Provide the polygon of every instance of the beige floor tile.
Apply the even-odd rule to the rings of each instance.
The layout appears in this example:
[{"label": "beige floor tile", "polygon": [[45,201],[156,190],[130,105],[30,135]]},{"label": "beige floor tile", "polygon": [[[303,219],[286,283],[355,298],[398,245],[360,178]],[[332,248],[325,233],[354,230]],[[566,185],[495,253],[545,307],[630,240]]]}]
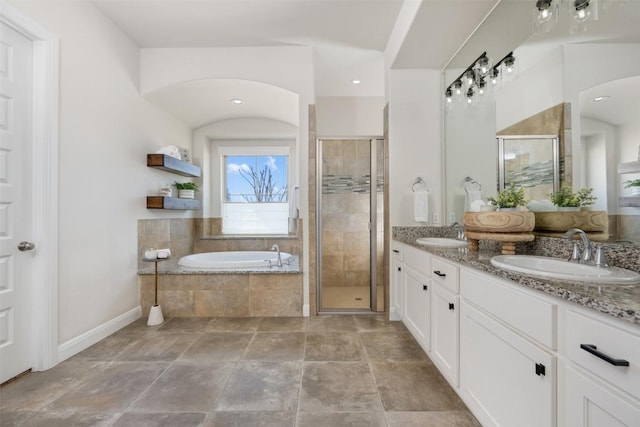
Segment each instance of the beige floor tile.
[{"label": "beige floor tile", "polygon": [[386,415],[389,427],[481,427],[480,423],[473,416],[469,411],[465,410],[459,411],[442,411],[420,412],[387,412]]},{"label": "beige floor tile", "polygon": [[364,349],[361,342],[359,334],[354,332],[308,332],[304,357],[306,361],[355,361],[364,360]]},{"label": "beige floor tile", "polygon": [[445,411],[466,409],[464,404],[431,362],[412,362],[370,362],[370,367],[383,403],[384,409],[388,411]]},{"label": "beige floor tile", "polygon": [[239,362],[221,395],[217,400],[214,407],[215,411],[276,411],[285,412],[294,411],[297,407],[301,372],[302,368],[302,362]]},{"label": "beige floor tile", "polygon": [[324,411],[329,412],[383,411],[379,396],[367,364],[363,362],[305,362],[302,381],[302,390],[300,394],[299,411],[308,412]]},{"label": "beige floor tile", "polygon": [[343,412],[337,413],[315,412],[301,412],[298,416],[298,420],[297,427],[324,427],[328,426],[335,427],[387,427],[383,412]]},{"label": "beige floor tile", "polygon": [[271,361],[287,361],[302,360],[304,356],[305,346],[305,333],[301,332],[257,332],[254,336],[242,358],[244,360]]},{"label": "beige floor tile", "polygon": [[296,424],[296,412],[213,412],[205,424],[205,427],[229,427],[233,426],[242,427],[294,427]]},{"label": "beige floor tile", "polygon": [[240,333],[236,334],[222,333],[211,333],[207,332],[200,335],[198,339],[180,356],[179,360],[185,362],[193,362],[208,363],[222,361],[237,361],[241,358],[253,336],[251,333]]}]

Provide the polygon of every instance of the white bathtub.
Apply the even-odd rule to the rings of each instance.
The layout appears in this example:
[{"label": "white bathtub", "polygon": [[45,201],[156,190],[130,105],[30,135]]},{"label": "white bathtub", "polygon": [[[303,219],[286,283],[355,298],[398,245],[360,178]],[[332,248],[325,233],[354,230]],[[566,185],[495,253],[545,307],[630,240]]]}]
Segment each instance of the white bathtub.
[{"label": "white bathtub", "polygon": [[[198,270],[239,269],[261,267],[275,267],[277,264],[277,253],[274,251],[228,251],[226,252],[213,252],[194,254],[180,258],[178,265],[184,268]],[[284,265],[290,264],[294,259],[292,255],[281,251],[281,260]]]}]

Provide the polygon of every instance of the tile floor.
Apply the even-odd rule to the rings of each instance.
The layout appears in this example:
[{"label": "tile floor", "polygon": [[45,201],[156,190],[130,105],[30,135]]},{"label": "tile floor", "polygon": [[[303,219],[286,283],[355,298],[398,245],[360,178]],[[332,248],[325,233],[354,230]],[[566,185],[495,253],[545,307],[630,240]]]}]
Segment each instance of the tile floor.
[{"label": "tile floor", "polygon": [[[332,287],[327,286],[322,288],[322,307],[326,309],[368,309],[370,306],[370,288],[366,286]],[[377,311],[384,312],[384,288],[381,286],[377,286]]]},{"label": "tile floor", "polygon": [[205,426],[364,426],[415,426],[478,427],[477,422],[401,323],[385,321],[382,316],[323,316],[315,318],[174,318],[157,327],[148,327],[141,319],[48,371],[29,374],[0,388],[0,426],[168,426],[172,427]]}]

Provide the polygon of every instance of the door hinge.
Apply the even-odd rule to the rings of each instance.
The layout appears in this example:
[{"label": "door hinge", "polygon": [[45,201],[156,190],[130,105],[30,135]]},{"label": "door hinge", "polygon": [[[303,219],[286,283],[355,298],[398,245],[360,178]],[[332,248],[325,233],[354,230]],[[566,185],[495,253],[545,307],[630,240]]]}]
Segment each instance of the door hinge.
[{"label": "door hinge", "polygon": [[536,363],[535,366],[535,371],[536,375],[541,376],[545,376],[545,372],[546,370],[544,365],[539,363]]}]

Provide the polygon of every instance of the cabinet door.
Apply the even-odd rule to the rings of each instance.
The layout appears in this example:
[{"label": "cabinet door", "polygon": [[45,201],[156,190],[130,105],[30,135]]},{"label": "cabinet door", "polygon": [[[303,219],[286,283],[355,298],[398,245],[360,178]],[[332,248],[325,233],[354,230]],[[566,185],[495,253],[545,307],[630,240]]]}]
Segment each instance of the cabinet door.
[{"label": "cabinet door", "polygon": [[426,352],[430,351],[430,280],[426,278],[406,265],[403,268],[404,289],[405,293],[404,323]]},{"label": "cabinet door", "polygon": [[390,313],[389,315],[391,320],[402,320],[404,317],[404,286],[402,274],[403,263],[397,259],[393,258],[391,262],[391,290]]},{"label": "cabinet door", "polygon": [[458,388],[459,336],[459,297],[448,291],[433,281],[431,300],[431,321],[432,325],[431,340],[431,358],[441,372],[447,379],[453,387]]},{"label": "cabinet door", "polygon": [[596,427],[636,427],[640,425],[640,408],[626,401],[617,395],[609,391],[607,387],[601,385],[587,375],[579,373],[568,366],[565,372],[565,413],[567,426]]},{"label": "cabinet door", "polygon": [[556,425],[555,391],[556,383],[556,374],[555,357],[539,348],[523,337],[515,333],[484,313],[462,300],[461,305],[460,368],[460,390],[466,402],[483,426],[551,427]]}]

